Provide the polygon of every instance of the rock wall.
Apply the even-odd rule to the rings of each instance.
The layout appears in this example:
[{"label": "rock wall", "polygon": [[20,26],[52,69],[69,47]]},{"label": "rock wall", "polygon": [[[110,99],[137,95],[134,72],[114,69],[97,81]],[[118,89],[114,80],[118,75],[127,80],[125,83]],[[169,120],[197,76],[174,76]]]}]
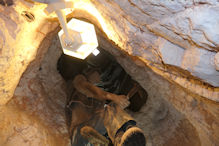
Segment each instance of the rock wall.
[{"label": "rock wall", "polygon": [[[92,1],[100,12],[106,22],[104,23],[98,19],[106,35],[121,48],[128,52],[131,56],[136,56],[146,63],[155,72],[189,90],[199,95],[218,102],[219,92],[218,88],[219,82],[219,73],[216,69],[215,56],[218,51],[217,46],[213,40],[213,38],[217,38],[218,33],[215,31],[219,20],[216,18],[218,10],[217,9],[217,1],[213,2],[203,2],[171,1],[156,2],[152,1],[147,2],[141,1],[100,1]],[[82,9],[82,4],[80,5],[78,9]],[[107,25],[105,29],[103,23]]]},{"label": "rock wall", "polygon": [[[214,0],[195,0],[191,1],[181,0],[164,0],[156,1],[150,0],[146,1],[142,0],[75,0],[75,10],[69,16],[88,20],[96,25],[105,35],[107,42],[100,39],[100,44],[113,54],[123,66],[129,74],[143,86],[149,94],[149,101],[139,114],[132,115],[140,122],[140,124],[149,138],[149,144],[154,145],[174,145],[178,144],[185,145],[201,145],[205,146],[218,144],[219,134],[219,116],[218,109],[219,93],[218,50],[219,38],[218,29],[219,19],[218,15],[219,7],[218,1]],[[37,3],[27,0],[13,0],[15,1],[0,2],[0,98],[1,130],[0,134],[2,145],[14,145],[13,141],[20,141],[21,144],[27,144],[34,137],[38,141],[31,143],[34,145],[56,145],[52,141],[55,139],[62,141],[58,144],[64,145],[68,143],[68,140],[62,138],[68,135],[64,123],[64,113],[65,95],[61,80],[54,68],[54,64],[50,65],[50,61],[43,60],[44,55],[51,42],[51,37],[57,33],[58,22],[53,13],[47,17],[43,10],[47,5]],[[39,74],[40,65],[44,63],[45,65]],[[57,83],[60,83],[54,88],[50,88]],[[45,68],[52,69],[52,71],[44,70]],[[5,126],[11,121],[10,127]],[[113,46],[106,43],[110,41]],[[47,135],[42,139],[41,135]],[[49,73],[51,76],[46,79]],[[124,51],[122,54],[118,50]],[[41,129],[39,132],[35,129]],[[28,135],[34,135],[29,138]]]},{"label": "rock wall", "polygon": [[[1,96],[0,105],[7,103],[12,97],[15,89],[19,81],[21,76],[27,67],[30,63],[30,62],[34,60],[36,56],[38,48],[39,48],[41,43],[48,34],[53,31],[57,28],[58,24],[57,22],[49,22],[42,13],[43,6],[33,6],[33,4],[22,1],[14,1],[14,5],[8,6],[4,6],[0,5],[0,55],[0,94]],[[34,15],[34,19],[29,19],[27,12],[29,12],[29,8]],[[51,40],[46,40],[49,42]]]},{"label": "rock wall", "polygon": [[[47,41],[43,41],[40,47],[37,52],[36,59],[32,62],[30,64],[24,74],[23,74],[11,100],[4,107],[5,111],[3,112],[8,122],[11,118],[12,120],[8,126],[2,125],[2,130],[0,133],[0,145],[17,145],[28,146],[33,145],[40,146],[55,145],[53,146],[69,145],[70,141],[67,127],[66,123],[65,112],[65,107],[67,96],[67,90],[66,83],[57,70],[57,62],[62,53],[60,43],[58,40],[58,37],[53,38],[51,44]],[[7,117],[7,109],[10,113]]]},{"label": "rock wall", "polygon": [[148,93],[148,100],[145,106],[137,113],[130,113],[137,121],[139,125],[144,131],[148,141],[148,146],[167,145],[178,145],[183,146],[187,145],[189,146],[212,145],[216,146],[218,142],[219,133],[217,131],[219,130],[218,119],[219,115],[218,110],[218,103],[206,100],[202,97],[198,96],[171,82],[166,80],[161,76],[156,75],[147,65],[143,63],[138,58],[128,55],[125,51],[120,51],[118,47],[109,43],[106,39],[98,38],[100,42],[101,46],[113,55],[126,71],[127,73],[131,75],[134,80],[138,81],[141,85]]}]

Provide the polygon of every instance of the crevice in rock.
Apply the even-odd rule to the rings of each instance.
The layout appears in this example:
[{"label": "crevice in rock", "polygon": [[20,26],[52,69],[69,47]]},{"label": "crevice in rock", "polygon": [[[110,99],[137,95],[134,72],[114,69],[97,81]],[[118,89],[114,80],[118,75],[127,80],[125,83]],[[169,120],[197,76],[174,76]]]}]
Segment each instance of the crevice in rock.
[{"label": "crevice in rock", "polygon": [[[203,1],[198,5],[199,1],[158,1],[150,4],[150,1],[131,1],[134,5],[122,1],[94,0],[77,0],[75,4],[75,11],[68,16],[82,19],[86,18],[97,26],[97,35],[101,49],[114,57],[111,62],[115,62],[127,73],[128,83],[123,84],[131,85],[130,80],[137,84],[137,88],[144,88],[145,93],[140,92],[133,94],[132,108],[126,111],[135,118],[139,126],[145,133],[148,146],[167,145],[198,145],[217,145],[219,141],[218,90],[218,73],[215,69],[215,62],[218,43],[216,29],[218,4],[215,0]],[[57,69],[58,59],[63,57],[61,47],[55,29],[59,24],[53,14],[46,16],[42,9],[46,6],[27,0],[0,0],[1,18],[0,58],[1,62],[0,91],[1,95],[0,118],[0,145],[55,145],[70,145],[70,139],[69,128],[65,122],[72,120],[72,116],[66,120],[65,109],[68,102],[68,95],[72,88],[71,83],[72,77],[64,79]],[[148,93],[146,102],[140,109],[133,106],[140,103],[135,96]],[[34,22],[30,14],[31,23],[26,22],[22,14],[25,10],[35,15]],[[60,70],[60,71],[72,69],[67,67]],[[91,76],[94,80],[97,74]],[[151,16],[145,15],[142,10]],[[183,56],[184,60],[178,60]],[[153,18],[158,19],[155,23]],[[9,6],[12,1],[14,5]],[[75,67],[80,70],[79,66]],[[108,89],[115,90],[115,88]]]},{"label": "crevice in rock", "polygon": [[58,61],[57,66],[57,68],[59,72],[66,81],[67,82],[72,82],[72,81],[76,75],[82,74],[91,82],[95,83],[95,85],[106,91],[117,94],[118,95],[127,95],[129,94],[130,101],[131,103],[128,109],[134,112],[136,112],[140,110],[140,109],[146,102],[148,94],[147,93],[138,83],[133,80],[116,61],[114,57],[108,53],[103,49],[99,47],[100,53],[98,56],[90,55],[84,60],[79,59],[69,56],[62,54]]},{"label": "crevice in rock", "polygon": [[[52,41],[51,45],[47,52],[43,46],[39,50],[36,58],[23,75],[12,99],[9,104],[18,107],[27,113],[31,114],[33,118],[43,122],[43,126],[49,127],[45,130],[49,133],[49,137],[53,135],[52,141],[57,142],[56,140],[60,141],[59,144],[66,143],[69,138],[68,129],[66,123],[65,112],[64,112],[67,101],[67,96],[70,90],[68,85],[72,83],[68,81],[73,80],[74,73],[79,74],[78,70],[81,70],[82,66],[86,66],[86,63],[84,63],[79,60],[63,55],[60,46],[59,40],[56,36]],[[132,81],[138,85],[137,80],[140,84],[139,87],[142,86],[146,92],[141,92],[135,93],[131,99],[131,105],[127,111],[135,118],[139,125],[143,130],[147,138],[148,144],[164,144],[168,139],[176,137],[174,134],[176,129],[181,122],[187,120],[185,116],[181,114],[178,110],[165,100],[160,97],[160,93],[154,96],[156,90],[149,88],[151,83],[151,78],[144,73],[144,68],[140,67],[144,64],[138,61],[134,61],[132,57],[122,51],[112,42],[104,37],[105,36],[97,27],[96,29],[101,52],[101,54],[108,54],[109,59],[105,61],[118,64],[115,66],[121,66],[123,71],[128,77],[128,81]],[[181,139],[186,138],[186,132],[178,130]],[[144,94],[145,98],[140,102],[138,94]],[[141,109],[135,105],[146,102]],[[94,61],[99,59],[98,57],[87,57]],[[57,71],[57,64],[63,61],[66,63],[59,66]],[[196,131],[192,130],[191,135],[197,136]],[[188,121],[185,127],[190,126],[194,127]],[[198,143],[199,141],[198,137],[193,137]],[[59,73],[62,72],[63,80]],[[105,65],[101,68],[108,68]],[[85,62],[89,62],[88,58]],[[54,137],[55,134],[58,137]],[[64,138],[61,143],[61,139]],[[124,93],[128,91],[123,91]],[[56,127],[58,128],[51,128]]]},{"label": "crevice in rock", "polygon": [[[119,95],[128,95],[130,103],[126,110],[133,112],[138,112],[145,104],[147,100],[148,94],[137,82],[132,79],[116,61],[114,57],[108,53],[100,46],[99,48],[100,54],[96,56],[92,54],[90,55],[84,60],[77,59],[63,54],[60,57],[57,64],[57,68],[59,72],[65,80],[67,84],[69,90],[71,90],[67,100],[66,113],[67,124],[69,128],[72,139],[78,139],[73,141],[73,145],[86,145],[86,139],[83,139],[79,134],[73,135],[75,130],[72,130],[71,121],[75,124],[76,120],[86,120],[80,123],[77,127],[83,126],[85,122],[95,127],[100,133],[104,127],[99,126],[93,121],[96,117],[95,114],[88,113],[87,117],[88,116],[92,117],[88,119],[82,119],[73,116],[77,110],[73,104],[80,104],[87,107],[91,111],[99,106],[98,102],[94,99],[91,100],[93,104],[83,101],[83,95],[80,100],[73,96],[78,96],[77,93],[72,85],[72,81],[76,76],[80,74],[86,77],[89,82],[100,88],[105,91]],[[104,109],[103,105],[100,109]],[[105,103],[111,102],[110,100]],[[101,125],[104,123],[98,123]]]}]

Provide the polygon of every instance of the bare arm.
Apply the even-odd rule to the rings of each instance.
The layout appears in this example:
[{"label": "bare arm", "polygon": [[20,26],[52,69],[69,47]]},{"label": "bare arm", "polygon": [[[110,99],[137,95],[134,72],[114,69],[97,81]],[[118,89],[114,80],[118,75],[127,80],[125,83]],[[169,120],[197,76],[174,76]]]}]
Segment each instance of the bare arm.
[{"label": "bare arm", "polygon": [[111,100],[123,107],[125,107],[129,105],[129,101],[127,100],[126,96],[122,95],[118,95],[107,92],[99,88],[87,81],[87,79],[82,75],[78,75],[74,78],[73,83],[75,88],[80,92],[85,95],[89,97],[91,97],[95,98],[99,100]]}]

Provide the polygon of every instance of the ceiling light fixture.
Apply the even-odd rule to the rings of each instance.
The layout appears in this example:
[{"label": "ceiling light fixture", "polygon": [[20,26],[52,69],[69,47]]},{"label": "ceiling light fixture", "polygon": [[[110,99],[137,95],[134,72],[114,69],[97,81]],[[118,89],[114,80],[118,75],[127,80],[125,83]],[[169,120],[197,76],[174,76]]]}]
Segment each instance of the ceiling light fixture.
[{"label": "ceiling light fixture", "polygon": [[71,19],[67,24],[66,19],[65,12],[62,10],[68,8],[73,8],[74,6],[73,2],[72,1],[60,0],[35,0],[35,1],[48,4],[47,8],[45,9],[48,14],[55,12],[58,17],[60,24],[62,28],[58,34],[62,47],[64,54],[72,56],[77,58],[84,59],[90,54],[93,52],[95,56],[99,54],[99,50],[97,50],[98,44],[98,43],[95,30],[94,25],[77,19]]}]

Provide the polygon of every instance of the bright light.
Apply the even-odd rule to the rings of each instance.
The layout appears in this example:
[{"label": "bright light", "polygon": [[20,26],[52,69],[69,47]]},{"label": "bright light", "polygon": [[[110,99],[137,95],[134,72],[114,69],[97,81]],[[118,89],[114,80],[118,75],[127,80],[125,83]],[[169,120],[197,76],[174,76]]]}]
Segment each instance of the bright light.
[{"label": "bright light", "polygon": [[101,52],[97,49],[96,49],[92,52],[94,56],[96,56]]},{"label": "bright light", "polygon": [[71,19],[67,25],[71,36],[72,36],[74,40],[74,44],[71,46],[66,46],[63,37],[64,37],[64,33],[62,29],[58,34],[63,50],[64,54],[72,56],[77,58],[84,59],[90,54],[98,47],[98,43],[94,27],[94,25],[86,22],[75,19]]}]

